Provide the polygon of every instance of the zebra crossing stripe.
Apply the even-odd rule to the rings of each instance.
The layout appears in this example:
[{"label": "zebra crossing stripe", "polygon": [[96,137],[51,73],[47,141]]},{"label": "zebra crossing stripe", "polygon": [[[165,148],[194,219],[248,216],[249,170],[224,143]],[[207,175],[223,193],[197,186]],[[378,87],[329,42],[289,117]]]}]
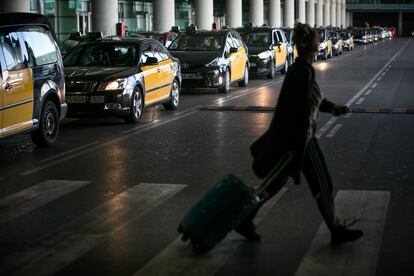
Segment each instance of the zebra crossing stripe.
[{"label": "zebra crossing stripe", "polygon": [[[237,248],[240,244],[244,242],[244,238],[234,232],[231,232],[222,243],[210,252],[201,256],[194,256],[189,245],[183,244],[180,237],[175,240],[161,252],[146,264],[139,270],[132,275],[139,276],[143,275],[148,276],[195,276],[209,276],[213,275],[224,265],[227,260]],[[273,198],[262,207],[256,217],[256,223],[259,223],[263,219],[279,200],[287,190],[287,188],[283,188]]]},{"label": "zebra crossing stripe", "polygon": [[354,242],[341,245],[333,246],[329,245],[330,235],[329,231],[324,223],[322,223],[312,242],[297,271],[295,276],[315,276],[348,275],[371,276],[375,275],[378,256],[382,239],[389,200],[390,196],[390,192],[382,191],[339,191],[336,198],[335,202],[337,213],[340,218],[347,218],[355,216],[359,219],[354,228],[362,229],[365,235],[359,240]]},{"label": "zebra crossing stripe", "polygon": [[32,186],[17,193],[4,198],[0,200],[0,224],[5,222],[28,213],[54,200],[72,192],[90,183],[89,181],[79,181],[57,180],[48,180],[39,184]]},{"label": "zebra crossing stripe", "polygon": [[0,261],[0,275],[8,274],[12,271],[14,275],[50,275],[55,273],[71,263],[87,252],[104,242],[107,238],[149,212],[153,209],[172,197],[184,188],[187,185],[157,184],[142,183],[131,188],[121,193],[105,203],[86,213],[77,219],[65,226],[56,233],[52,233],[49,237],[30,247],[30,251],[27,250],[10,255]]}]

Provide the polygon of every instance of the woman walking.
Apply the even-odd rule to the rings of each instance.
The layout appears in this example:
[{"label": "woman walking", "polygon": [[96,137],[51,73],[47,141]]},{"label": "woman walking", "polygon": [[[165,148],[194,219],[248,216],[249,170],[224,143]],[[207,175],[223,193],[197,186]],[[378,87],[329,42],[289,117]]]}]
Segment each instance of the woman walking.
[{"label": "woman walking", "polygon": [[[323,96],[315,79],[315,74],[312,63],[318,50],[319,40],[317,32],[307,24],[298,23],[295,27],[293,41],[297,49],[299,57],[295,61],[287,73],[281,90],[275,113],[268,131],[252,145],[251,151],[254,158],[253,169],[257,176],[264,178],[279,161],[286,160],[284,168],[268,188],[267,192],[272,196],[280,190],[290,176],[294,178],[296,184],[300,183],[300,173],[303,173],[311,190],[323,218],[331,233],[331,244],[338,244],[356,240],[364,234],[361,230],[352,230],[340,222],[336,215],[332,194],[333,190],[332,182],[323,153],[315,136],[317,118],[319,111],[332,113],[335,117],[348,113],[348,108],[328,101]],[[253,220],[260,206],[236,228],[237,232],[249,240],[254,241],[260,240],[260,236],[256,233]]]}]

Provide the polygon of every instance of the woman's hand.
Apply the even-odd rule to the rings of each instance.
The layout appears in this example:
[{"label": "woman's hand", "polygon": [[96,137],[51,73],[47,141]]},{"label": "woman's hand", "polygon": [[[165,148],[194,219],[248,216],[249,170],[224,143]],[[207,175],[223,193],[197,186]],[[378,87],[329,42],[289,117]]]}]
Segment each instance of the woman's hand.
[{"label": "woman's hand", "polygon": [[334,105],[332,110],[332,114],[335,116],[339,116],[344,115],[349,112],[349,107],[341,105]]}]

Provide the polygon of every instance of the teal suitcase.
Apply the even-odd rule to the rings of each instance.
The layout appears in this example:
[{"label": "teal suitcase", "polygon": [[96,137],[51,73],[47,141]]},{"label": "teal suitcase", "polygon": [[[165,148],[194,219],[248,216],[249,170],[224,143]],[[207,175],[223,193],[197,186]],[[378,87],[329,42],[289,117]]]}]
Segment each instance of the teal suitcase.
[{"label": "teal suitcase", "polygon": [[194,253],[201,254],[211,250],[228,235],[227,234],[240,224],[267,196],[266,190],[267,186],[275,180],[287,166],[293,155],[288,153],[277,163],[275,167],[262,183],[256,188],[249,187],[243,181],[233,174],[229,174],[225,176],[217,183],[193,206],[185,216],[179,225],[178,230],[182,235],[182,240],[186,241],[190,240]]}]

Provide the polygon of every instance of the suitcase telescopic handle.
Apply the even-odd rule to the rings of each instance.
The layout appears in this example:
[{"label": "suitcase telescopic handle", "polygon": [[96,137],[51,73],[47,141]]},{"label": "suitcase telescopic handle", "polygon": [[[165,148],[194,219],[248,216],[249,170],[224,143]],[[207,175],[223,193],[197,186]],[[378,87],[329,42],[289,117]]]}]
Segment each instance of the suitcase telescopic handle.
[{"label": "suitcase telescopic handle", "polygon": [[[260,200],[266,199],[266,198],[270,197],[270,195],[267,190],[269,186],[276,178],[281,176],[281,175],[286,173],[285,171],[289,165],[294,156],[294,152],[292,151],[287,151],[278,161],[274,167],[271,171],[260,184],[255,187],[256,193],[259,196]],[[281,186],[285,183],[280,183]]]}]

